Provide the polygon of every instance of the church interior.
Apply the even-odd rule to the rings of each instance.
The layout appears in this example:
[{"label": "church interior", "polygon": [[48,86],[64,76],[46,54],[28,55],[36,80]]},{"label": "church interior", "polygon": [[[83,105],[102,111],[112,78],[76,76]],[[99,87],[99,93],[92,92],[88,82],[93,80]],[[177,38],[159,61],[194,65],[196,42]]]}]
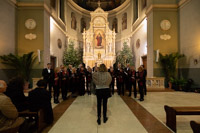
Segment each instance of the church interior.
[{"label": "church interior", "polygon": [[[128,97],[127,93],[123,96],[115,94],[108,100],[108,122],[97,126],[96,119],[96,95],[89,95],[79,96],[75,98],[68,92],[68,99],[63,101],[61,97],[59,105],[52,102],[54,116],[54,120],[53,124],[43,129],[41,132],[58,133],[140,133],[170,133],[174,132],[181,133],[195,133],[200,132],[200,78],[200,8],[200,0],[0,0],[0,56],[11,54],[21,56],[30,52],[36,57],[30,73],[32,88],[34,88],[36,83],[42,76],[42,71],[50,62],[53,68],[59,67],[63,64],[64,52],[69,49],[71,44],[74,44],[74,49],[79,50],[83,63],[88,67],[94,67],[97,62],[98,66],[103,63],[108,68],[116,63],[118,55],[123,49],[126,44],[132,55],[131,63],[136,69],[143,65],[147,72],[146,80],[147,92],[142,103],[138,98]],[[177,78],[177,82],[183,80],[188,83],[184,89],[175,89],[166,80],[165,70],[163,67],[171,63],[170,60],[161,65],[161,60],[164,56],[169,54],[177,53],[184,56],[176,60],[175,68],[175,74]],[[8,81],[16,74],[16,70],[6,65],[0,59],[0,80]],[[165,105],[172,107],[178,107],[172,109],[172,114],[180,106],[186,113],[175,114],[175,116],[168,116]],[[199,124],[197,132],[190,126],[192,120]]]}]

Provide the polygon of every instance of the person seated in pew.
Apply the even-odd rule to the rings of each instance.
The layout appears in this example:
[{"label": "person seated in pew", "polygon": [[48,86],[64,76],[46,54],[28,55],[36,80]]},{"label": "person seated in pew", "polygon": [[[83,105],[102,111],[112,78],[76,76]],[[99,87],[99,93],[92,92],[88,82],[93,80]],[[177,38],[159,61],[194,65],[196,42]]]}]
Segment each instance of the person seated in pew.
[{"label": "person seated in pew", "polygon": [[51,102],[51,96],[47,90],[45,89],[46,83],[44,80],[39,80],[37,83],[37,85],[38,87],[31,91],[30,90],[28,98],[29,100],[29,110],[35,112],[41,110],[39,109],[43,109],[44,111],[44,117],[45,123],[50,124],[53,122],[53,112]]},{"label": "person seated in pew", "polygon": [[2,132],[9,129],[19,127],[24,121],[24,119],[20,117],[18,117],[18,112],[15,106],[12,102],[10,98],[3,93],[6,91],[7,85],[5,81],[1,80],[0,81],[0,131],[2,131]]},{"label": "person seated in pew", "polygon": [[15,77],[9,80],[8,85],[8,86],[5,93],[12,101],[12,102],[16,107],[19,113],[20,112],[28,109],[28,104],[29,106],[28,99],[24,94],[24,89],[26,86],[24,78],[23,78],[19,76],[18,76],[16,77]]}]

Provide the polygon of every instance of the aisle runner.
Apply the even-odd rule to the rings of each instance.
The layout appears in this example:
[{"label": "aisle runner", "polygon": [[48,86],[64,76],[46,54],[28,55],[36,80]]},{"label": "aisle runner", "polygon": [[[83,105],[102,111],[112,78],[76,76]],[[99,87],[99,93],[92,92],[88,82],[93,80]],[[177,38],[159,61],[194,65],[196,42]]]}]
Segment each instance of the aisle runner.
[{"label": "aisle runner", "polygon": [[57,122],[51,129],[48,133],[67,133],[65,132],[72,133],[125,133],[123,132],[130,133],[148,133],[133,114],[128,107],[119,96],[115,94],[112,98],[109,99],[108,104],[108,116],[109,118],[106,124],[102,122],[103,123],[99,126],[98,127],[96,120],[97,120],[96,111],[96,98],[94,95],[90,96],[87,95],[78,97],[62,116]]}]

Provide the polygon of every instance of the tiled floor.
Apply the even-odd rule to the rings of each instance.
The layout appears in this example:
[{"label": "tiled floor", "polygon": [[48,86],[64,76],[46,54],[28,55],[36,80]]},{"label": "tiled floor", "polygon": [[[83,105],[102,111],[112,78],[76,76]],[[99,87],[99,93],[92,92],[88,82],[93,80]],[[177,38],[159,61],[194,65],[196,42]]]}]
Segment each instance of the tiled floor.
[{"label": "tiled floor", "polygon": [[93,95],[90,96],[86,95],[85,96],[81,96],[76,99],[73,103],[62,116],[52,128],[49,132],[50,133],[67,133],[65,132],[72,133],[124,133],[126,130],[126,133],[148,133],[138,120],[133,114],[128,107],[118,95],[114,95],[113,97],[109,99],[108,104],[108,116],[109,118],[106,124],[102,123],[101,125],[97,125],[96,106],[96,97]]},{"label": "tiled floor", "polygon": [[[146,95],[145,100],[144,102],[140,102],[137,100],[135,100],[159,120],[164,123],[166,123],[166,115],[164,109],[164,105],[175,106],[200,106],[200,94],[198,93],[180,92],[148,92],[147,97]],[[177,116],[177,133],[193,133],[190,126],[189,122],[192,120],[194,120],[198,122],[200,122],[200,116],[193,116],[189,115],[191,116]]]},{"label": "tiled floor", "polygon": [[[94,95],[90,95],[80,96],[76,98],[70,98],[56,106],[55,106],[54,110],[56,117],[53,127],[44,130],[44,133],[48,132],[51,133],[113,133],[160,133],[169,133],[171,132],[165,125],[166,118],[164,109],[164,105],[177,106],[200,106],[200,94],[196,93],[174,92],[148,92],[147,96],[145,96],[145,101],[141,102],[136,99],[125,96],[119,97],[116,92],[115,95],[109,99],[108,104],[108,115],[109,119],[106,124],[102,122],[103,123],[99,126],[96,121],[96,98]],[[189,124],[190,120],[194,120],[200,123],[200,116],[177,116],[177,133],[192,133],[192,131]]]},{"label": "tiled floor", "polygon": [[143,107],[139,104],[140,103],[135,102],[139,100],[135,98],[133,99],[129,97],[125,96],[121,96],[121,97],[128,106],[133,113],[141,123],[145,129],[146,129],[148,133],[169,133],[173,132],[169,129],[161,122],[157,119]]}]

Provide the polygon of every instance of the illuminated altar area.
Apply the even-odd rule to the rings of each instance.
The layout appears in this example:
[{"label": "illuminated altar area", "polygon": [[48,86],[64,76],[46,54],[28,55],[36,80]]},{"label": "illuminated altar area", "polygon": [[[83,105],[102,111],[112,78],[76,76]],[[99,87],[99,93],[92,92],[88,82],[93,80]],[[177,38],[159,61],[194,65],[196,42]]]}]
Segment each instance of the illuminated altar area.
[{"label": "illuminated altar area", "polygon": [[95,64],[96,62],[99,66],[99,64],[103,63],[108,67],[112,66],[115,62],[116,61],[115,46],[115,36],[116,34],[114,30],[113,31],[109,29],[109,23],[107,20],[108,13],[103,10],[100,6],[100,2],[99,5],[99,6],[95,11],[90,13],[91,14],[91,18],[90,27],[86,32],[84,29],[83,36],[83,61],[86,65],[87,66],[93,67]]}]

